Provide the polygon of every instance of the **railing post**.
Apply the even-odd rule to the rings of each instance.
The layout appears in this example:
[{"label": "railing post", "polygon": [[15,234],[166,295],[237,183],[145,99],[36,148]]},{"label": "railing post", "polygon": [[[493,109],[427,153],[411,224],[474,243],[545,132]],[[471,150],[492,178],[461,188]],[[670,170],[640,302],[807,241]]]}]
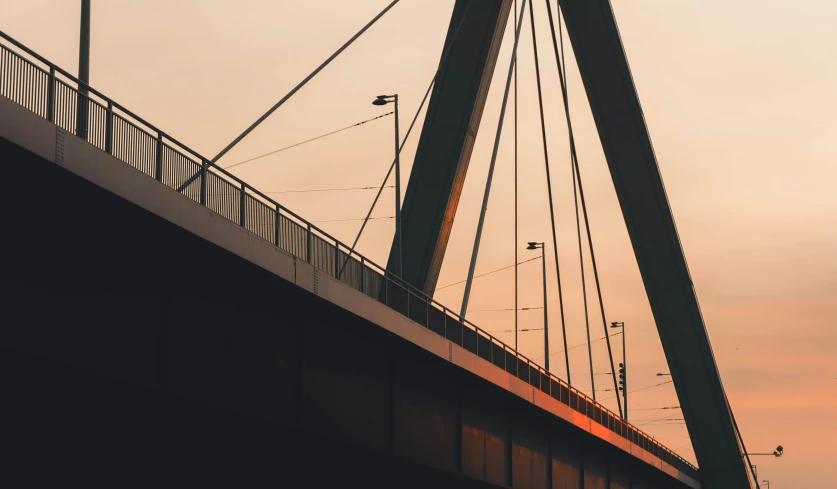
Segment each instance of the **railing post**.
[{"label": "railing post", "polygon": [[109,99],[108,102],[106,116],[106,120],[105,147],[105,151],[109,154],[113,154],[112,148],[113,130],[113,114],[112,103]]},{"label": "railing post", "polygon": [[163,169],[162,168],[162,150],[163,146],[162,137],[162,133],[158,131],[157,140],[156,150],[155,173],[155,179],[161,182]]},{"label": "railing post", "polygon": [[201,161],[200,190],[200,204],[206,207],[206,198],[207,176],[207,162],[204,158]]},{"label": "railing post", "polygon": [[245,209],[246,199],[245,201],[246,193],[246,185],[242,181],[240,189],[240,200],[239,205],[240,211],[239,222],[240,226],[245,227]]},{"label": "railing post", "polygon": [[54,123],[55,101],[55,68],[52,66],[50,66],[50,71],[48,81],[47,108],[47,118],[49,121]]},{"label": "railing post", "polygon": [[274,227],[275,225],[274,237],[275,245],[281,248],[280,245],[280,206],[276,203],[275,210],[275,220]]},{"label": "railing post", "polygon": [[425,326],[429,328],[430,319],[429,316],[429,309],[430,303],[426,295],[423,298],[424,301],[426,306],[425,325]]},{"label": "railing post", "polygon": [[339,280],[340,279],[339,274],[339,242],[335,240],[335,252],[334,273],[335,277]]},{"label": "railing post", "polygon": [[362,293],[366,293],[365,290],[365,260],[364,256],[361,255],[361,259],[360,261],[361,265],[360,284],[360,290]]},{"label": "railing post", "polygon": [[312,235],[311,226],[310,222],[307,226],[306,245],[306,260],[308,263],[312,263],[311,250],[312,252]]}]

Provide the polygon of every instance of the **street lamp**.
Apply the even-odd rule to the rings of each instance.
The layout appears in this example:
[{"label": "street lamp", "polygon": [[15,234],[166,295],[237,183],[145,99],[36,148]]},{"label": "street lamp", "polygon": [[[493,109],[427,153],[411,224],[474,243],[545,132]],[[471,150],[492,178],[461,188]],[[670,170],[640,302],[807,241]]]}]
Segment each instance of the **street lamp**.
[{"label": "street lamp", "polygon": [[400,141],[399,128],[398,105],[398,94],[392,95],[379,95],[371,104],[378,106],[383,106],[394,102],[395,134],[395,219],[396,220],[395,241],[397,245],[398,254],[397,267],[397,274],[400,279],[403,275],[402,244],[401,196],[400,181],[401,183],[400,171]]},{"label": "street lamp", "polygon": [[544,253],[545,247],[544,242],[528,242],[527,250],[532,250],[541,249],[542,253],[541,254],[543,273],[543,296],[544,318],[544,340],[545,362],[545,370],[549,373],[549,352],[548,329],[547,289],[546,273]]},{"label": "street lamp", "polygon": [[671,376],[671,374],[669,373],[657,373],[656,376]]},{"label": "street lamp", "polygon": [[766,483],[767,485],[767,489],[769,489],[770,485],[770,481],[768,480],[763,480],[762,482]]},{"label": "street lamp", "polygon": [[772,453],[748,453],[745,455],[752,456],[773,456],[778,458],[783,456],[783,448],[780,444]]},{"label": "street lamp", "polygon": [[623,362],[619,364],[619,375],[620,379],[619,384],[621,384],[619,388],[622,390],[624,403],[624,420],[628,421],[628,408],[626,372],[626,343],[625,322],[612,322],[610,328],[621,328],[623,339]]}]

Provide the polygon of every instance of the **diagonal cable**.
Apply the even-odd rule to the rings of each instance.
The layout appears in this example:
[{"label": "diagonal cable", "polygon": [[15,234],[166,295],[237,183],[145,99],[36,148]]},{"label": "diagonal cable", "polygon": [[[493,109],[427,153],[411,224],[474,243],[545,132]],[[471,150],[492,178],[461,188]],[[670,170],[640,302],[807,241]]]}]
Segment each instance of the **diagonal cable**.
[{"label": "diagonal cable", "polygon": [[527,0],[523,0],[519,17],[515,32],[515,37],[503,99],[490,163],[485,187],[485,191],[475,238],[462,305],[459,317],[464,321],[466,317],[468,303],[482,235],[494,171],[498,154],[500,142],[513,72],[517,59],[516,55],[523,19],[523,14]]},{"label": "diagonal cable", "polygon": [[[276,110],[288,100],[355,41],[401,0],[394,0],[378,14],[358,32],[303,80],[240,135],[211,160],[206,165],[205,169],[209,169],[217,163],[217,161],[272,114]],[[177,190],[181,192],[200,176],[204,169],[202,169],[184,182]]]},{"label": "diagonal cable", "polygon": [[[552,11],[549,0],[546,0],[550,26],[553,38],[553,42],[559,73],[559,79],[561,86],[569,138],[574,180],[578,186],[578,192],[582,206],[589,249],[590,249],[591,259],[604,331],[607,335],[607,325],[594,251],[586,206],[581,179],[570,114],[566,80],[566,58],[559,55],[556,39]],[[613,377],[614,389],[618,389],[610,340],[607,336],[608,355]],[[616,395],[620,416],[624,416],[622,409],[621,399]],[[561,33],[561,53],[563,56],[563,37]],[[561,18],[559,10],[559,32],[561,28]],[[592,349],[590,354],[592,374]],[[595,401],[595,388],[593,394]],[[558,4],[560,10],[560,0]]]},{"label": "diagonal cable", "polygon": [[564,311],[562,285],[558,253],[557,237],[551,180],[546,130],[539,62],[537,46],[537,42],[533,2],[530,2],[529,7],[530,20],[532,31],[533,49],[540,117],[546,175],[547,186],[555,262],[558,288],[558,296],[567,376],[567,383],[572,386],[570,370],[569,355],[567,345],[566,324]]}]

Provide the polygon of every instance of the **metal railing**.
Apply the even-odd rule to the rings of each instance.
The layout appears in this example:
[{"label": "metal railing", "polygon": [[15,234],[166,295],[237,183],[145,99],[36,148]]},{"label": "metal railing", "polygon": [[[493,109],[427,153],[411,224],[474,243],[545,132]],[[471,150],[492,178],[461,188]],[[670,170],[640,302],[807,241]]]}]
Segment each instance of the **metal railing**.
[{"label": "metal railing", "polygon": [[[355,252],[346,245],[220,167],[206,168],[209,160],[2,32],[0,36],[22,52],[16,52],[0,42],[0,94],[23,106],[172,189],[177,189],[198,172],[200,176],[182,190],[184,195],[351,287],[371,297],[524,381],[611,431],[648,451],[676,468],[697,479],[697,468],[636,427],[621,420],[618,416],[493,336],[378,265]],[[87,87],[88,94],[84,95],[74,87]]]}]

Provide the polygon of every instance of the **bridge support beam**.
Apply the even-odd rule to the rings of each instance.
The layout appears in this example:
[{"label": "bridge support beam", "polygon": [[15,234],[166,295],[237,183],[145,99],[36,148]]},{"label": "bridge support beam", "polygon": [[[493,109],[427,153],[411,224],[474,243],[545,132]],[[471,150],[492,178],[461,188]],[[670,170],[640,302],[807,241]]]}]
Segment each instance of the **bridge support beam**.
[{"label": "bridge support beam", "polygon": [[561,5],[572,45],[653,313],[706,488],[750,488],[747,470],[724,391],[674,222],[641,108],[609,0],[562,0]]},{"label": "bridge support beam", "polygon": [[[512,3],[512,0],[456,0],[444,50],[450,49],[446,63],[439,72],[430,100],[414,164],[406,190],[402,213],[403,279],[432,296],[434,291],[467,171],[474,143]],[[397,248],[394,243],[387,268],[394,273],[397,269]]]}]

